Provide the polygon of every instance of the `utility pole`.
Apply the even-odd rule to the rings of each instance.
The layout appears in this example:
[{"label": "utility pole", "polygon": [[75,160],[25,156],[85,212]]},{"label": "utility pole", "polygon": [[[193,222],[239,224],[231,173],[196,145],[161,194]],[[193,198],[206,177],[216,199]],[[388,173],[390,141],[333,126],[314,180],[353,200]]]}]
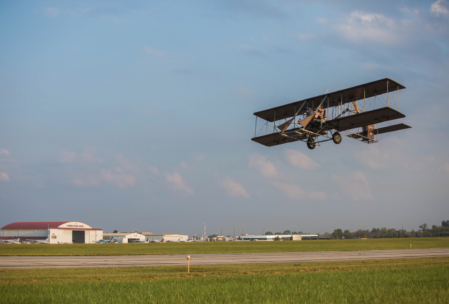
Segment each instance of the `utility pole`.
[{"label": "utility pole", "polygon": [[236,235],[235,234],[235,226],[233,226],[234,230],[234,240]]},{"label": "utility pole", "polygon": [[203,223],[204,227],[203,236],[203,242],[205,242],[207,237],[206,234],[206,225],[207,224]]}]

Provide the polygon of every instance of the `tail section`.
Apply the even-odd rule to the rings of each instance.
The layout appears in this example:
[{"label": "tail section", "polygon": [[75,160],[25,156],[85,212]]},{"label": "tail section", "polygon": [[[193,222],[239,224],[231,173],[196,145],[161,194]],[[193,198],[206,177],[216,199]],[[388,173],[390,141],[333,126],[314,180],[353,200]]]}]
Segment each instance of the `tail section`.
[{"label": "tail section", "polygon": [[370,140],[374,140],[374,125],[367,125],[369,126],[364,126],[363,128],[363,132],[364,136],[368,137]]}]

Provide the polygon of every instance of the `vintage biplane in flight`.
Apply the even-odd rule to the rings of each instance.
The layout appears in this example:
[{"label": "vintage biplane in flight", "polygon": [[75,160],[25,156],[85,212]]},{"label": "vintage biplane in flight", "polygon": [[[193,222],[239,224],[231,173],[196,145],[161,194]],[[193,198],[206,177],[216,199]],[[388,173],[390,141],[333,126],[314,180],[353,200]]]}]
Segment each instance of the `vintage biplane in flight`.
[{"label": "vintage biplane in flight", "polygon": [[[399,90],[406,88],[392,79],[386,78],[380,80],[329,93],[254,113],[256,120],[255,135],[253,141],[269,147],[297,141],[306,142],[309,149],[313,149],[321,143],[332,140],[336,144],[341,144],[342,135],[368,144],[378,142],[380,134],[406,129],[411,127],[402,123],[391,125],[378,126],[379,124],[406,117],[399,110]],[[393,108],[396,102],[390,99],[390,95],[396,98],[397,93],[397,109]],[[257,130],[258,117],[265,121]],[[265,134],[259,136],[261,132]]]}]

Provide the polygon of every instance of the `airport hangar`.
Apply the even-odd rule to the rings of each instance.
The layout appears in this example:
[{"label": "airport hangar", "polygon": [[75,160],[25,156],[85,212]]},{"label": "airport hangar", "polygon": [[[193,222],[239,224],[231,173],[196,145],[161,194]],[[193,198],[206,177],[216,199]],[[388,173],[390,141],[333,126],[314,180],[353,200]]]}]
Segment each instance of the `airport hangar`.
[{"label": "airport hangar", "polygon": [[57,222],[17,222],[9,224],[1,228],[0,233],[0,239],[4,240],[20,238],[22,240],[44,240],[48,238],[50,244],[73,243],[94,243],[99,240],[103,239],[103,229],[94,228],[82,222],[64,221],[59,221]]}]

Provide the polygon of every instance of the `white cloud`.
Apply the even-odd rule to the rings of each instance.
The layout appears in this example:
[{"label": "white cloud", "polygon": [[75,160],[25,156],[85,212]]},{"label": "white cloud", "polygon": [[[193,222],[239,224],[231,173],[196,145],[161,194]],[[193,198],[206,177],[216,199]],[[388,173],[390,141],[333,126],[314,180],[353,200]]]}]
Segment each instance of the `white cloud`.
[{"label": "white cloud", "polygon": [[309,40],[315,38],[315,34],[311,33],[301,33],[297,35],[297,38],[301,41]]},{"label": "white cloud", "polygon": [[181,161],[179,166],[183,169],[189,169],[192,168],[183,161]]},{"label": "white cloud", "polygon": [[128,171],[137,173],[141,171],[139,167],[135,164],[126,159],[122,153],[118,153],[116,157],[116,160],[119,166],[121,172],[122,171]]},{"label": "white cloud", "polygon": [[449,163],[447,162],[442,166],[443,170],[444,170],[449,172]]},{"label": "white cloud", "polygon": [[309,192],[307,193],[300,185],[282,183],[278,182],[275,182],[271,184],[278,189],[279,190],[280,190],[283,195],[289,198],[298,200],[303,199],[322,200],[326,199],[326,194],[323,192]]},{"label": "white cloud", "polygon": [[67,167],[68,174],[73,176],[70,182],[75,185],[81,187],[97,187],[103,184],[108,184],[119,188],[124,189],[134,186],[137,181],[136,175],[142,171],[135,163],[131,162],[120,153],[116,155],[114,163],[104,163],[104,160],[95,156],[95,149],[91,147],[86,147],[85,152],[79,154],[71,152],[62,151],[59,156],[59,162],[69,165]]},{"label": "white cloud", "polygon": [[10,181],[9,175],[5,172],[0,172],[0,181],[1,181],[5,182]]},{"label": "white cloud", "polygon": [[288,162],[292,165],[298,168],[309,170],[311,169],[315,169],[319,167],[319,165],[309,157],[303,153],[296,150],[287,149],[285,152]]},{"label": "white cloud", "polygon": [[441,15],[449,16],[449,11],[447,2],[444,0],[437,0],[436,2],[431,5],[430,12],[438,16]]},{"label": "white cloud", "polygon": [[425,156],[418,156],[408,153],[413,153],[413,149],[410,148],[410,144],[396,137],[390,137],[388,138],[382,139],[382,145],[365,145],[354,152],[354,159],[365,166],[372,169],[378,169],[389,168],[391,169],[400,167],[409,170],[416,171],[425,170],[435,159],[433,155]]},{"label": "white cloud", "polygon": [[371,188],[367,179],[362,172],[355,171],[345,177],[340,176],[336,175],[332,175],[332,181],[338,186],[340,190],[342,195],[347,196],[355,201],[364,200],[369,200],[374,199],[371,192]]},{"label": "white cloud", "polygon": [[172,189],[176,190],[180,190],[187,195],[193,195],[194,191],[189,187],[186,184],[182,177],[178,172],[174,172],[173,174],[166,174],[166,180],[170,185]]},{"label": "white cloud", "polygon": [[135,176],[132,174],[123,172],[122,170],[117,169],[115,170],[102,170],[101,177],[108,183],[116,186],[122,189],[132,186],[135,184],[136,180]]},{"label": "white cloud", "polygon": [[115,186],[121,189],[125,189],[134,186],[136,183],[136,178],[134,174],[128,172],[124,172],[121,168],[118,167],[113,169],[105,169],[101,170],[91,173],[86,173],[76,177],[72,179],[71,183],[77,186],[84,187],[96,187],[101,186],[102,183],[111,184],[109,185]]},{"label": "white cloud", "polygon": [[44,9],[44,12],[45,16],[57,17],[61,12],[61,10],[56,8],[48,7]]},{"label": "white cloud", "polygon": [[371,42],[389,45],[391,46],[401,44],[406,38],[404,34],[403,28],[408,26],[409,22],[398,22],[394,19],[386,17],[381,14],[371,14],[355,11],[343,18],[341,23],[333,26],[334,31],[344,39],[354,44],[359,44],[361,45],[367,42]]},{"label": "white cloud", "polygon": [[233,197],[242,197],[249,198],[250,196],[242,185],[238,183],[233,181],[232,179],[227,177],[221,178],[219,177],[217,173],[215,173],[221,186],[225,189],[227,195]]},{"label": "white cloud", "polygon": [[380,148],[374,145],[370,145],[361,150],[363,151],[358,150],[354,152],[354,156],[356,161],[369,167],[369,168],[376,169],[384,168],[387,162],[390,158],[390,154],[388,150],[384,149],[381,150]]},{"label": "white cloud", "polygon": [[166,56],[166,55],[163,51],[147,46],[143,48],[144,52],[153,56]]},{"label": "white cloud", "polygon": [[159,175],[159,171],[157,167],[151,167],[150,165],[149,170],[150,172],[157,175],[158,173]]},{"label": "white cloud", "polygon": [[269,161],[264,157],[256,154],[250,155],[249,168],[254,168],[258,169],[261,174],[266,177],[273,177],[277,175],[277,170],[274,164]]},{"label": "white cloud", "polygon": [[0,149],[0,155],[10,155],[10,152],[8,150],[4,149]]},{"label": "white cloud", "polygon": [[74,163],[79,162],[83,163],[96,162],[103,162],[103,159],[102,159],[95,157],[95,149],[92,147],[87,146],[89,147],[86,147],[84,152],[80,154],[78,154],[74,152],[70,152],[62,151],[59,156],[59,162],[64,163]]},{"label": "white cloud", "polygon": [[273,184],[276,188],[282,192],[282,194],[292,199],[302,199],[307,197],[306,193],[302,188],[301,186],[297,185],[289,184],[274,182]]}]

